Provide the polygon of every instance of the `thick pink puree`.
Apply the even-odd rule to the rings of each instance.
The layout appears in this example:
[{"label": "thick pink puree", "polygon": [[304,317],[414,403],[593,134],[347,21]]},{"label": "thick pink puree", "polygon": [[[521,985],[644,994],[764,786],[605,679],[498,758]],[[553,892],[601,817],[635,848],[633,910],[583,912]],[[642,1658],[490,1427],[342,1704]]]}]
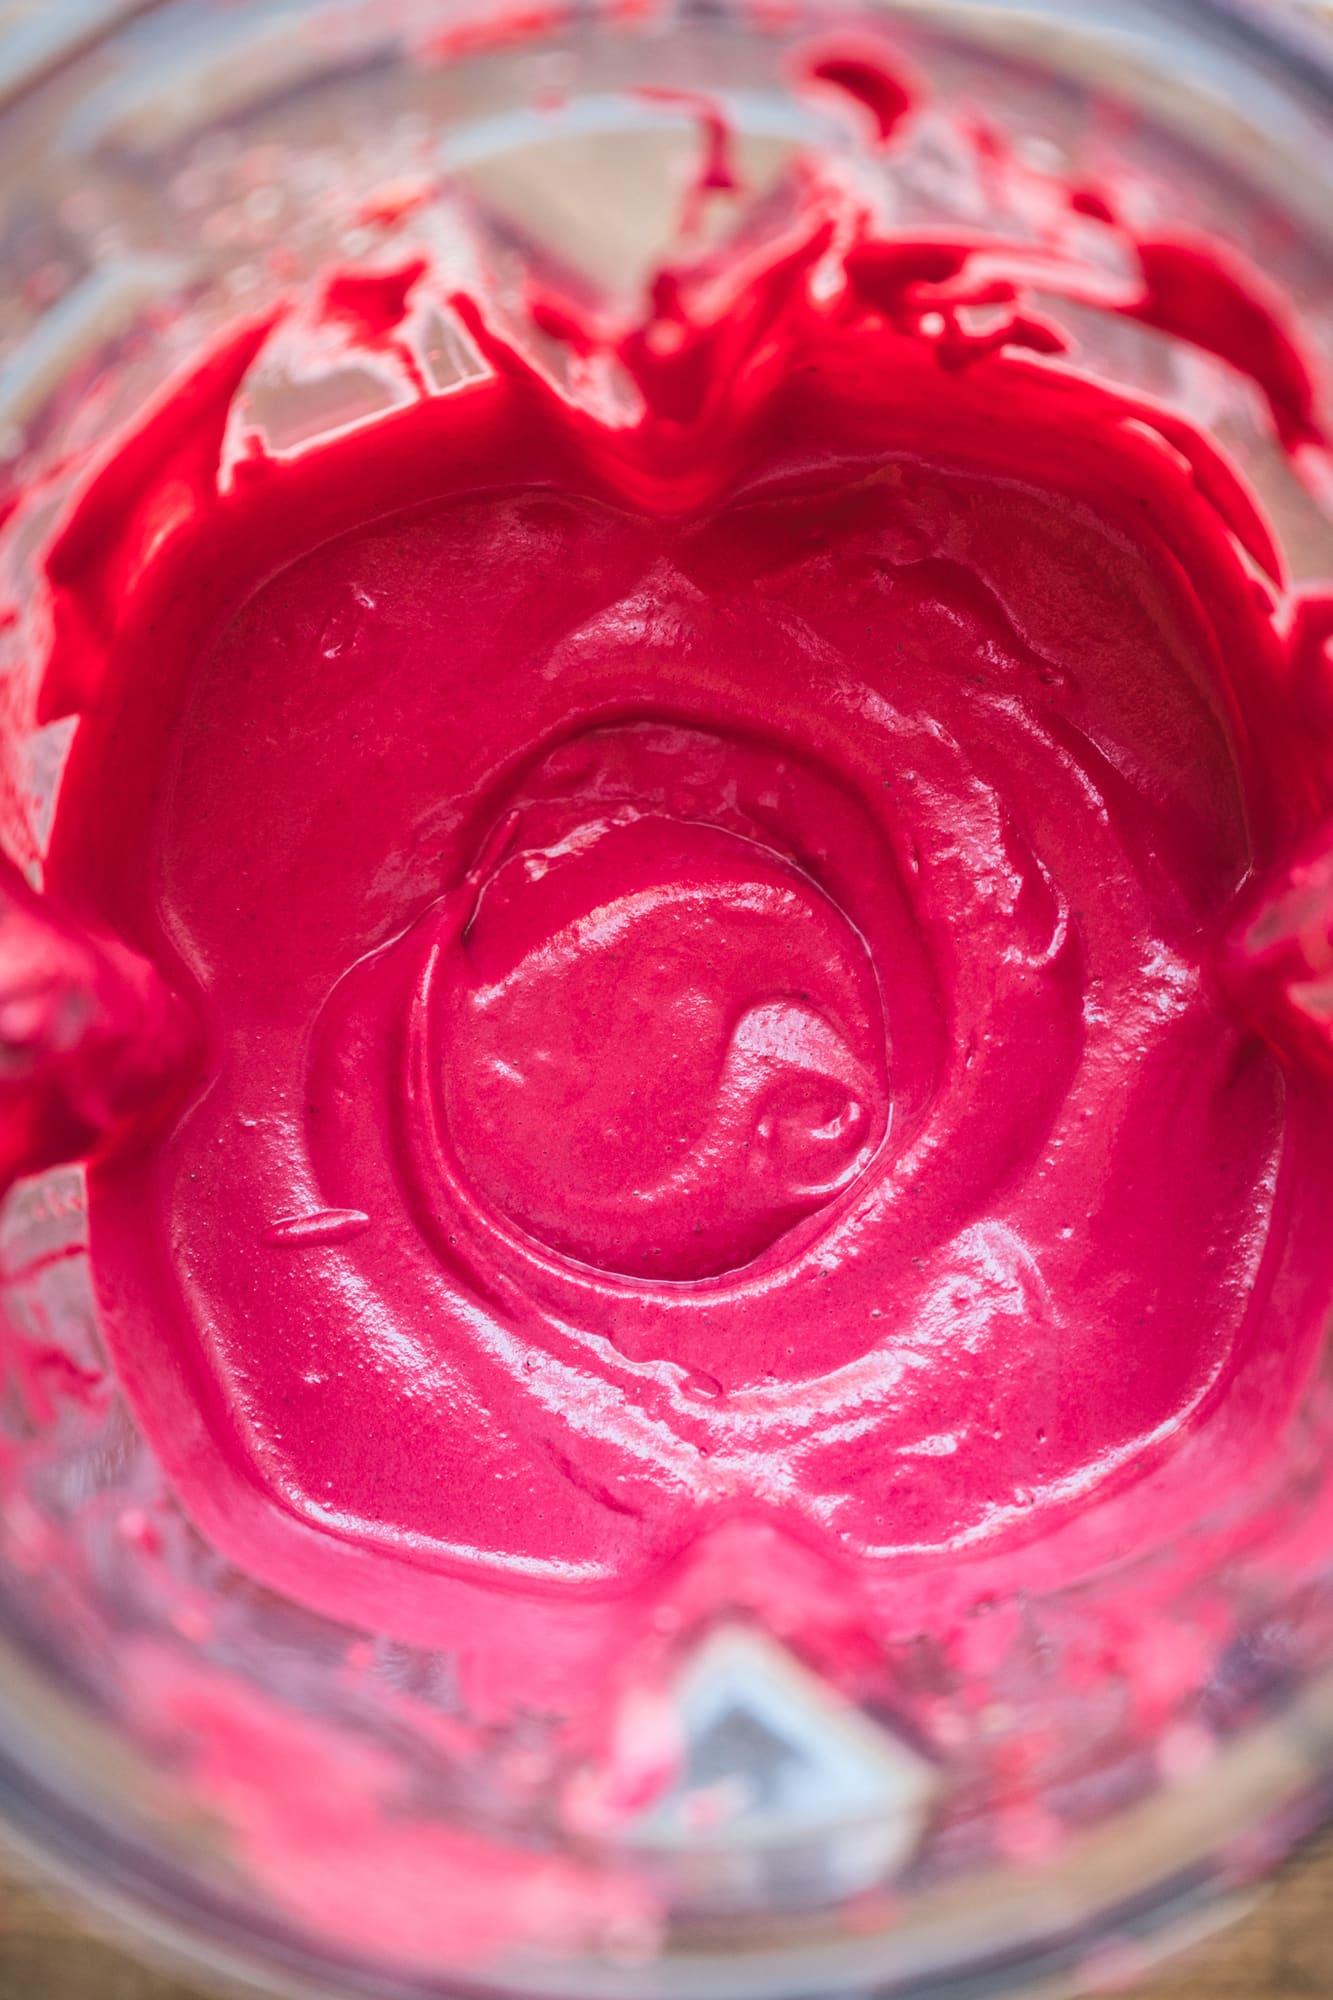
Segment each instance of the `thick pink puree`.
[{"label": "thick pink puree", "polygon": [[[775,248],[662,273],[642,324],[610,330],[553,296],[533,301],[541,353],[581,381],[635,384],[638,412],[568,396],[468,298],[452,302],[489,372],[286,458],[250,438],[218,475],[233,400],[272,327],[246,328],[173,390],[88,487],[47,558],[54,624],[43,715],[80,715],[38,901],[14,887],[8,923],[98,966],[98,1002],[75,1038],[33,1028],[11,1171],[91,1146],[91,1259],[119,1375],[187,1510],[222,1551],[258,1578],[338,1617],[503,1658],[511,1686],[569,1695],[575,1666],[658,1581],[728,1554],[717,1589],[778,1624],[796,1578],[829,1565],[853,1601],[940,1621],[978,1594],[1070,1580],[1220,1518],[1279,1439],[1307,1377],[1333,1292],[1333,698],[1325,601],[1287,597],[1269,530],[1227,459],[1175,415],[1079,372],[1048,304],[1093,282],[1057,245],[981,255],[965,240],[884,241],[812,178],[806,218]],[[1308,370],[1263,286],[1207,245],[1133,241],[1105,197],[1081,190],[1067,212],[1142,268],[1109,305],[1253,375],[1289,452],[1321,444]],[[392,356],[432,275],[421,258],[330,283],[324,312]],[[903,87],[833,55],[817,75],[864,101],[885,143],[911,107]],[[731,185],[711,126],[709,187]],[[1035,268],[1048,316],[1022,303]]]}]

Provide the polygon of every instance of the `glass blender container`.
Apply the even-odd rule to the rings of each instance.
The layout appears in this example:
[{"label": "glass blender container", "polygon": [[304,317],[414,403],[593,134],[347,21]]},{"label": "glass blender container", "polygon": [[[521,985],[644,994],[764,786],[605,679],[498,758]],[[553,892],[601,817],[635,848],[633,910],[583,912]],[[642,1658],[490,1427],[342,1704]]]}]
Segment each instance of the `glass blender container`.
[{"label": "glass blender container", "polygon": [[[1208,1921],[1333,1811],[1333,1377],[1321,1368],[1266,1479],[1251,1533],[1183,1599],[1155,1593],[1147,1556],[1143,1627],[1108,1620],[1100,1575],[981,1604],[963,1671],[919,1620],[894,1627],[860,1702],[828,1687],[800,1632],[768,1629],[724,1546],[706,1615],[645,1612],[643,1650],[624,1660],[603,1745],[568,1747],[558,1713],[481,1714],[444,1644],[341,1623],[233,1567],[178,1503],[107,1359],[88,1254],[82,1168],[76,1160],[13,1185],[0,1212],[0,1292],[6,1389],[0,1412],[0,1820],[14,1846],[152,1949],[265,1994],[408,2000],[489,1994],[576,2000],[793,2000],[1070,1991],[1107,1985]],[[351,261],[424,255],[516,331],[530,274],[559,268],[610,309],[628,309],[671,247],[683,191],[698,167],[700,95],[724,114],[744,180],[725,224],[741,233],[782,215],[796,157],[817,152],[892,226],[1025,236],[1040,177],[1115,176],[1146,229],[1179,222],[1246,256],[1291,303],[1324,383],[1333,371],[1333,37],[1306,11],[1227,0],[659,0],[568,0],[503,11],[494,0],[144,0],[15,10],[0,42],[0,449],[13,506],[3,526],[5,726],[17,786],[5,832],[41,857],[73,725],[35,719],[42,619],[39,552],[110,443],[228,329]],[[1083,367],[1169,403],[1222,443],[1260,496],[1296,586],[1333,568],[1333,482],[1296,478],[1250,388],[1198,351],[1090,305],[1073,310]],[[392,407],[404,390],[342,350],[295,356],[277,345],[244,385],[244,419],[292,452]],[[926,108],[887,156],[836,107],[794,89],[793,54],[835,34],[911,67]],[[413,326],[429,393],[446,394],[478,364],[437,298]],[[975,106],[1028,176],[986,175],[956,133]]]}]

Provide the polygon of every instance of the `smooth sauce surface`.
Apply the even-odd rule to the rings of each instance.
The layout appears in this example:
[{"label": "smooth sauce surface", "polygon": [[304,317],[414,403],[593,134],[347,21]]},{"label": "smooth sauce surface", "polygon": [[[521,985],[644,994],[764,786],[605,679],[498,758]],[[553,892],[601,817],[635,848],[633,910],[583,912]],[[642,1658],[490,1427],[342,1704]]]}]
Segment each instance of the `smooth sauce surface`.
[{"label": "smooth sauce surface", "polygon": [[[424,1592],[477,1583],[471,1605],[604,1599],[721,1529],[749,1522],[876,1576],[974,1550],[1022,1565],[1036,1540],[1112,1503],[1116,1546],[1152,1538],[1207,1462],[1219,1483],[1265,1448],[1299,1392],[1317,1338],[1333,1151],[1319,1024],[1294,1034],[1282,921],[1252,949],[1255,894],[1322,841],[1333,759],[1291,672],[1300,623],[1280,629],[1256,571],[1273,563],[1265,527],[1225,463],[1176,419],[1048,359],[1061,339],[1016,311],[1004,336],[968,337],[956,312],[966,247],[853,242],[840,289],[811,283],[833,240],[827,220],[737,281],[724,314],[704,318],[675,278],[617,350],[644,403],[628,429],[571,404],[459,301],[492,373],[287,460],[256,451],[215,479],[225,413],[265,328],[206,363],[90,492],[50,562],[58,618],[47,708],[85,715],[60,802],[47,882],[72,909],[123,934],[193,1006],[206,1047],[172,1118],[92,1171],[92,1256],[121,1374],[191,1513],[251,1572],[353,1621],[414,1624]],[[1167,312],[1160,269],[1142,316]]]}]

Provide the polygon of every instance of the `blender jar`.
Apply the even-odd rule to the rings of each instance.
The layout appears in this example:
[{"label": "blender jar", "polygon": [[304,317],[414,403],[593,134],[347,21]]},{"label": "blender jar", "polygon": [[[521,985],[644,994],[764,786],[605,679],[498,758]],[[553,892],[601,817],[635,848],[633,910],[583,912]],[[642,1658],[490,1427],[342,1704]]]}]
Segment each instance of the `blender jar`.
[{"label": "blender jar", "polygon": [[[750,1546],[724,1531],[649,1594],[599,1739],[571,1741],[555,1705],[505,1712],[459,1673],[448,1630],[354,1628],[234,1567],[181,1507],[108,1362],[88,1259],[82,1169],[76,1160],[15,1184],[0,1214],[5,1390],[0,1416],[0,1816],[23,1851],[158,1947],[272,1993],[712,1996],[998,1993],[1107,1983],[1209,1917],[1327,1816],[1333,1792],[1333,1384],[1317,1370],[1278,1453],[1228,1517],[1183,1529],[1228,1551],[1181,1586],[1171,1543],[1062,1575],[1035,1559],[1022,1588],[997,1597],[959,1560],[938,1589],[967,1627],[961,1655],[940,1645],[925,1588],[888,1593],[855,1698],[826,1684],[814,1630],[779,1629],[749,1588]],[[407,0],[167,0],[27,11],[0,40],[0,254],[4,258],[0,438],[11,508],[3,532],[7,845],[35,886],[73,724],[36,716],[46,617],[40,554],[108,445],[230,327],[317,287],[328,267],[425,258],[448,278],[414,312],[408,377],[334,340],[277,336],[247,376],[233,421],[291,453],[482,368],[447,298],[467,287],[516,341],[531,276],[557,272],[607,312],[627,312],[670,250],[701,145],[699,95],[723,113],[741,173],[699,228],[759,241],[790,212],[800,155],[815,153],[887,228],[966,229],[1009,243],[1038,240],[1043,189],[1058,179],[1114,182],[1142,230],[1181,226],[1241,253],[1288,299],[1323,379],[1333,365],[1333,44],[1294,11],[1193,0],[889,0],[865,9],[823,0],[576,0],[521,9]],[[1260,495],[1295,585],[1329,573],[1333,485],[1313,460],[1298,479],[1251,385],[1197,349],[1087,302],[1071,309],[1083,366],[1176,408],[1224,446]],[[836,32],[911,68],[923,108],[889,156],[843,108],[793,87],[793,56]],[[794,1596],[830,1631],[847,1612],[819,1568],[792,1554]],[[1122,1613],[1128,1562],[1142,1611]]]}]

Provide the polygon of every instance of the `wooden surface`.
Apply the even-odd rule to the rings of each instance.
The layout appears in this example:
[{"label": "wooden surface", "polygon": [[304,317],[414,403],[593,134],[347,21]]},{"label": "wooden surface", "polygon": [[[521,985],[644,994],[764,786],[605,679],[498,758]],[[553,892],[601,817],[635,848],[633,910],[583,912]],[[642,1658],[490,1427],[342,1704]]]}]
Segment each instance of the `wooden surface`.
[{"label": "wooden surface", "polygon": [[[1233,1928],[1211,1939],[1144,1986],[1135,1988],[1136,2000],[1333,2000],[1333,1838],[1289,1868],[1258,1909]],[[140,1967],[119,1950],[89,1936],[69,1915],[25,1888],[0,1880],[0,2000],[209,2000],[203,1989]]]}]

